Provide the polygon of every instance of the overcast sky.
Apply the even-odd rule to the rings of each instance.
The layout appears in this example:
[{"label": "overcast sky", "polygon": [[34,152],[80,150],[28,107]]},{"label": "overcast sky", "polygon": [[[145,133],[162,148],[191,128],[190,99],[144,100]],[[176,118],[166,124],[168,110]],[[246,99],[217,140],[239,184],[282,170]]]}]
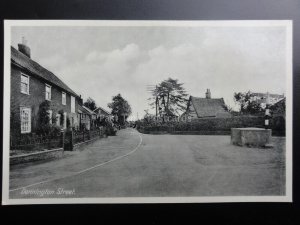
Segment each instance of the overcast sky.
[{"label": "overcast sky", "polygon": [[281,94],[285,93],[285,75],[286,68],[285,57],[285,29],[280,27],[126,27],[12,27],[12,46],[16,47],[21,41],[22,35],[26,38],[31,49],[31,58],[61,78],[69,87],[82,96],[84,100],[89,97],[93,98],[99,106],[106,108],[113,96],[119,93],[131,104],[133,113],[131,118],[135,119],[138,113],[140,119],[144,114],[144,110],[149,108],[147,99],[151,96],[147,91],[147,85],[154,85],[169,77],[178,79],[184,86],[190,95],[204,98],[206,89],[210,88],[213,98],[224,98],[226,104],[235,107],[232,93],[241,91],[266,92]]}]

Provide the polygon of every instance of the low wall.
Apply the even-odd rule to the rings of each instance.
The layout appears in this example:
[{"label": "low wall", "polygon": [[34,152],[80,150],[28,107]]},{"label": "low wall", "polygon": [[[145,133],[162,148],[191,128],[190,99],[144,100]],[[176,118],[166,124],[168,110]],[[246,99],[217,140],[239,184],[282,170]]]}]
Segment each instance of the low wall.
[{"label": "low wall", "polygon": [[[89,144],[94,142],[95,141],[100,139],[104,137],[100,137],[100,136],[93,139],[89,140],[87,140],[87,141],[74,144],[73,149],[73,150],[77,150],[80,149],[80,148],[85,146]],[[106,137],[108,136],[103,136]]]},{"label": "low wall", "polygon": [[49,159],[58,158],[62,157],[64,153],[64,152],[63,148],[57,148],[59,149],[46,150],[32,153],[19,155],[10,156],[10,165],[14,165],[18,164],[31,162]]},{"label": "low wall", "polygon": [[231,143],[235,145],[243,146],[256,147],[264,147],[270,143],[272,132],[270,129],[252,128],[232,128],[231,131]]}]

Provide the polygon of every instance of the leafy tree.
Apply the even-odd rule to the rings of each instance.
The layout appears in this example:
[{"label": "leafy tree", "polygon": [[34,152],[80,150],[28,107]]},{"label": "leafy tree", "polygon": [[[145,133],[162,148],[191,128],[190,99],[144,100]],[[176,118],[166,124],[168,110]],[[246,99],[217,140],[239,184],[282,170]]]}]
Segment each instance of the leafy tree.
[{"label": "leafy tree", "polygon": [[178,113],[184,111],[186,108],[187,98],[188,94],[187,96],[185,89],[183,87],[183,83],[179,83],[177,79],[168,78],[168,79],[163,81],[157,85],[156,86],[155,88],[151,90],[152,97],[149,100],[151,101],[150,106],[152,106],[152,108],[158,107],[158,109],[161,109],[165,111],[166,115],[174,115],[174,113]]},{"label": "leafy tree", "polygon": [[255,96],[249,90],[248,92],[242,93],[243,92],[234,93],[234,101],[238,104],[240,105],[240,112],[243,114],[254,114],[259,113],[263,111],[263,109],[260,104],[257,101],[253,101],[252,97]]},{"label": "leafy tree", "polygon": [[124,125],[124,118],[127,119],[128,117],[132,112],[131,107],[127,101],[120,95],[122,94],[118,94],[118,95],[112,97],[112,103],[109,103],[108,106],[112,111],[111,110],[112,115],[117,116],[117,121],[120,125]]},{"label": "leafy tree", "polygon": [[95,102],[92,98],[89,97],[86,102],[83,103],[84,106],[92,110],[93,112],[97,107],[97,106]]}]

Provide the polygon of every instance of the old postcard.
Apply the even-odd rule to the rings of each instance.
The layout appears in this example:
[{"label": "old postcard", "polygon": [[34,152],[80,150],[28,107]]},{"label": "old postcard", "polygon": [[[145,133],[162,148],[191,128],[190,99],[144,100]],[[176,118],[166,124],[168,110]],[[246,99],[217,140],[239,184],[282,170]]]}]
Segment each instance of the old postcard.
[{"label": "old postcard", "polygon": [[3,151],[3,183],[2,204],[101,203],[264,202],[292,202],[292,21],[89,21],[5,20]]}]

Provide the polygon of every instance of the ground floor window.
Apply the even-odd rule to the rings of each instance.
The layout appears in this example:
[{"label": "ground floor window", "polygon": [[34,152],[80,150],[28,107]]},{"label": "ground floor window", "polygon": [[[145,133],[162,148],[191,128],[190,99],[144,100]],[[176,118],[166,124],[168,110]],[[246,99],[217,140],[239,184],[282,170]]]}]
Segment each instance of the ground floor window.
[{"label": "ground floor window", "polygon": [[56,125],[59,126],[60,126],[60,119],[61,115],[59,113],[57,114],[56,115]]},{"label": "ground floor window", "polygon": [[20,113],[21,129],[21,133],[30,133],[31,131],[31,109],[26,107],[21,107],[20,109]]},{"label": "ground floor window", "polygon": [[49,124],[52,124],[52,113],[53,115],[52,110],[48,110],[49,122]]},{"label": "ground floor window", "polygon": [[63,115],[64,116],[63,127],[65,130],[67,127],[67,114],[65,111]]}]

